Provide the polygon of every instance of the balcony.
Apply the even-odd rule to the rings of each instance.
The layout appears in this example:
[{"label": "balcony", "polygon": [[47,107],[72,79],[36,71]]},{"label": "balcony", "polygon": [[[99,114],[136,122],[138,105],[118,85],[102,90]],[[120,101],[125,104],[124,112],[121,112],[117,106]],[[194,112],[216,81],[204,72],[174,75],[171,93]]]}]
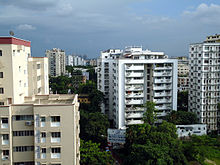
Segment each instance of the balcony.
[{"label": "balcony", "polygon": [[155,92],[154,95],[154,97],[160,97],[167,96],[171,96],[171,92]]},{"label": "balcony", "polygon": [[160,106],[162,105],[158,106],[156,106],[154,107],[158,110],[164,110],[171,109],[171,106],[165,105]]},{"label": "balcony", "polygon": [[125,122],[127,126],[128,125],[141,124],[143,124],[143,121],[141,120],[129,120]]},{"label": "balcony", "polygon": [[133,65],[125,67],[126,70],[144,70],[144,65],[140,66],[134,66]]},{"label": "balcony", "polygon": [[171,72],[154,72],[153,75],[155,77],[159,77],[168,76],[172,76]]},{"label": "balcony", "polygon": [[129,108],[125,108],[126,113],[127,112],[140,111],[144,111],[144,108],[140,107],[133,107]]},{"label": "balcony", "polygon": [[154,71],[155,70],[172,70],[172,66],[165,66],[161,67],[155,67]]},{"label": "balcony", "polygon": [[126,77],[143,77],[143,73],[137,73],[131,72],[133,73],[126,73]]},{"label": "balcony", "polygon": [[126,84],[143,84],[144,82],[143,78],[142,80],[137,80],[131,79],[133,80],[126,80]]},{"label": "balcony", "polygon": [[144,94],[142,93],[137,94],[139,93],[132,93],[130,94],[126,94],[126,97],[129,98],[143,98],[144,96]]},{"label": "balcony", "polygon": [[154,99],[153,101],[156,103],[171,103],[171,99]]},{"label": "balcony", "polygon": [[143,90],[143,86],[139,86],[135,87],[133,86],[131,87],[126,87],[126,90],[129,91],[142,91]]},{"label": "balcony", "polygon": [[135,104],[139,105],[137,104],[143,104],[143,100],[127,100],[124,102],[128,105],[134,105],[132,104],[137,105]]},{"label": "balcony", "polygon": [[127,115],[126,113],[126,118],[142,118],[143,116],[143,114],[139,113],[128,113]]}]

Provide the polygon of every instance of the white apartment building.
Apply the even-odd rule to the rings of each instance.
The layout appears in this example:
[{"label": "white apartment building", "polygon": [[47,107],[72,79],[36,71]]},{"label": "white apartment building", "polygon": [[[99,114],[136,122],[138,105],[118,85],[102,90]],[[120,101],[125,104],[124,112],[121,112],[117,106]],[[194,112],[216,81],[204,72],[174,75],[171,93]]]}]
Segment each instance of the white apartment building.
[{"label": "white apartment building", "polygon": [[26,97],[23,104],[13,104],[0,106],[0,162],[1,165],[73,165],[79,165],[80,155],[79,147],[80,142],[79,135],[79,113],[78,109],[79,105],[77,95],[36,95],[31,97]]},{"label": "white apartment building", "polygon": [[48,64],[49,71],[49,75],[52,76],[62,76],[60,75],[65,74],[65,68],[66,62],[65,51],[58,48],[54,48],[51,50],[46,50],[46,54],[45,52],[46,57],[48,57],[49,66]]},{"label": "white apartment building", "polygon": [[68,55],[66,58],[66,65],[75,66],[86,66],[86,60],[81,57],[82,56]]},{"label": "white apartment building", "polygon": [[220,35],[213,36],[208,36],[206,41],[199,43],[191,44],[189,48],[189,59],[190,59],[189,63],[190,67],[189,76],[190,81],[189,86],[189,92],[188,103],[189,111],[195,112],[197,115],[200,123],[207,124],[208,131],[219,131],[219,126],[217,125],[220,115],[218,108],[218,104],[220,101],[220,39]]},{"label": "white apartment building", "polygon": [[110,50],[102,51],[101,54],[100,58],[96,61],[98,61],[97,76],[98,76],[97,81],[98,90],[102,91],[104,95],[104,104],[102,104],[101,109],[102,107],[102,112],[108,115],[110,120],[113,120],[113,101],[114,93],[113,89],[114,85],[113,78],[113,62],[118,58],[121,56],[123,51],[119,49],[108,49]]},{"label": "white apartment building", "polygon": [[[103,107],[104,112],[106,108],[112,116],[115,127],[120,129],[132,124],[140,124],[144,122],[142,120],[144,109],[142,106],[147,101],[152,101],[156,103],[156,107],[159,111],[158,115],[161,117],[165,116],[168,113],[173,110],[177,110],[177,60],[173,59],[168,59],[166,55],[162,52],[152,52],[149,50],[143,50],[142,47],[127,47],[119,58],[115,58],[112,54],[113,59],[111,65],[104,62],[100,63],[103,59],[99,59],[98,88],[102,91],[108,92],[109,106]],[[103,78],[103,73],[106,74],[108,69],[109,71],[109,76]],[[111,102],[113,102],[113,106],[111,107]],[[112,55],[107,52],[110,57]],[[105,59],[106,61],[108,57]]]},{"label": "white apartment building", "polygon": [[[25,97],[34,94],[49,94],[48,79],[48,69],[43,66],[48,64],[47,58],[37,58],[31,57],[31,48],[30,50],[31,42],[27,41],[13,37],[0,37],[0,105],[5,105],[13,103],[14,104],[23,103]],[[38,68],[33,68],[36,64]]]}]

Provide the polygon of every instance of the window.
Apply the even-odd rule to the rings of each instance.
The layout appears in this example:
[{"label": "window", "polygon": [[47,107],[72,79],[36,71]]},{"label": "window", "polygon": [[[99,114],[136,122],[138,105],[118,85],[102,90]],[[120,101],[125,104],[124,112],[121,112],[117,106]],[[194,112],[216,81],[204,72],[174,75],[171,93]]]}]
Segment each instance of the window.
[{"label": "window", "polygon": [[34,151],[34,146],[15,146],[17,147],[13,147],[13,151],[16,152],[23,152]]},{"label": "window", "polygon": [[52,116],[51,118],[51,122],[60,122],[60,116]]},{"label": "window", "polygon": [[51,158],[60,158],[61,148],[59,147],[55,147],[57,148],[51,148]]},{"label": "window", "polygon": [[45,127],[45,123],[46,119],[45,117],[40,117],[40,123],[41,127]]},{"label": "window", "polygon": [[0,50],[0,56],[2,56],[2,50]]},{"label": "window", "polygon": [[11,117],[14,118],[12,119],[18,121],[25,120],[33,120],[34,116],[33,118],[33,115],[15,115]]},{"label": "window", "polygon": [[21,72],[21,66],[19,66],[19,72]]},{"label": "window", "polygon": [[42,138],[46,138],[46,132],[41,132],[41,136]]},{"label": "window", "polygon": [[8,145],[9,143],[9,134],[2,134],[2,145]]},{"label": "window", "polygon": [[37,81],[41,80],[41,76],[37,76]]},{"label": "window", "polygon": [[34,131],[30,130],[27,130],[23,131],[13,131],[13,136],[34,136]]},{"label": "window", "polygon": [[8,118],[2,118],[2,124],[8,124]]},{"label": "window", "polygon": [[61,133],[59,132],[52,132],[51,134],[52,138],[60,138],[61,137]]},{"label": "window", "polygon": [[59,147],[55,148],[51,148],[51,152],[54,153],[61,153],[61,148]]},{"label": "window", "polygon": [[40,64],[37,64],[37,69],[40,69]]},{"label": "window", "polygon": [[3,78],[3,72],[0,72],[0,78]]},{"label": "window", "polygon": [[2,150],[2,159],[5,160],[9,159],[9,150]]},{"label": "window", "polygon": [[4,105],[4,102],[0,102],[0,105]]},{"label": "window", "polygon": [[0,94],[4,94],[4,88],[0,88]]},{"label": "window", "polygon": [[42,153],[46,153],[46,148],[42,148],[41,151]]}]

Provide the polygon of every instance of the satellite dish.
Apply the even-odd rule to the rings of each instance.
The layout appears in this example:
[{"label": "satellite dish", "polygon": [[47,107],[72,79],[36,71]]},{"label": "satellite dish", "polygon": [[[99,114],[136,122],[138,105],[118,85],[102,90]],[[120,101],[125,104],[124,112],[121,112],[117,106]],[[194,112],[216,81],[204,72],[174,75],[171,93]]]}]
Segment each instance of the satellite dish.
[{"label": "satellite dish", "polygon": [[14,32],[13,31],[9,31],[9,34],[12,36],[14,36]]}]

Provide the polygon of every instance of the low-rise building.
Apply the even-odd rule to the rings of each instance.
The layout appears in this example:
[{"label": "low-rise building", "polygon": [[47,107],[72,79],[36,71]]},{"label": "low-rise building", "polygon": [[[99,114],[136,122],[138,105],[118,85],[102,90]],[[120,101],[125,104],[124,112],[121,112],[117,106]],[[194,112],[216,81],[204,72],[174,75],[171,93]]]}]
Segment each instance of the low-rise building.
[{"label": "low-rise building", "polygon": [[208,134],[207,133],[207,125],[205,124],[193,124],[191,125],[176,125],[178,137],[187,137],[193,135],[197,135],[199,136]]}]

